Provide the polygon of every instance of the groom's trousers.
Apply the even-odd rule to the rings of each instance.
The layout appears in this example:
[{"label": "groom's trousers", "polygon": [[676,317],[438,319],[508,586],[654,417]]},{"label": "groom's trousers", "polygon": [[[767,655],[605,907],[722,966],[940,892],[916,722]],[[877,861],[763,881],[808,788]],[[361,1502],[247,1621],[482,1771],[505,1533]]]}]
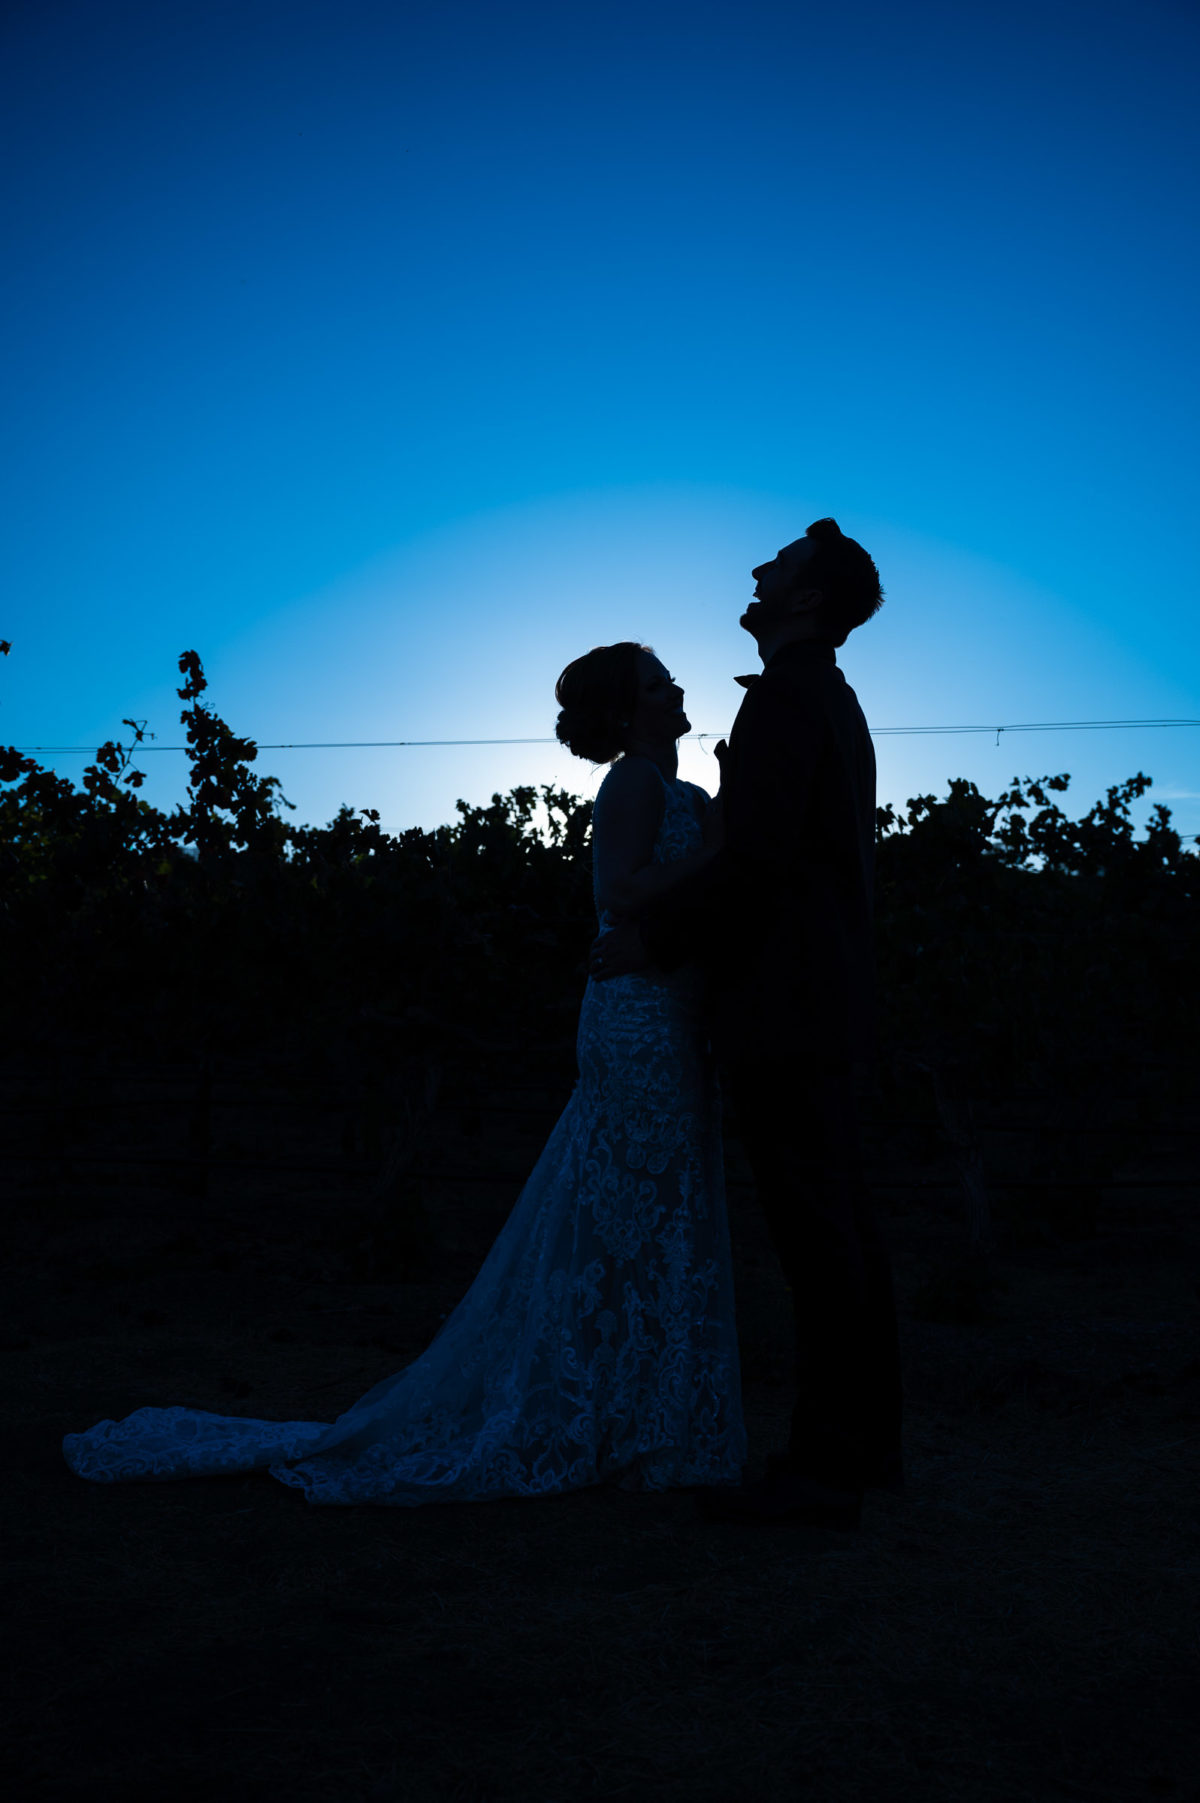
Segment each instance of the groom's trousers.
[{"label": "groom's trousers", "polygon": [[725,1079],[762,1208],[791,1293],[795,1322],[795,1396],[786,1467],[823,1480],[858,1484],[902,1477],[901,1360],[891,1269],[864,1176],[853,1067],[848,1062],[819,1065],[791,1058],[741,1059],[726,1066]]}]

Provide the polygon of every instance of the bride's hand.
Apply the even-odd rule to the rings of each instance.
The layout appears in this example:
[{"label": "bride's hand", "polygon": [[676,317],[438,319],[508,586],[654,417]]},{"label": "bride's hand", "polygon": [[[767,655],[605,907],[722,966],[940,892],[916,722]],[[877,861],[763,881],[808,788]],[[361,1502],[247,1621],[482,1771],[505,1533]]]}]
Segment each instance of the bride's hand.
[{"label": "bride's hand", "polygon": [[706,851],[717,851],[723,847],[725,839],[725,823],[723,794],[719,792],[707,805],[702,824],[703,844]]},{"label": "bride's hand", "polygon": [[590,949],[588,963],[589,975],[595,980],[601,981],[643,970],[652,962],[639,933],[636,921],[625,917],[616,925],[602,933],[594,940]]}]

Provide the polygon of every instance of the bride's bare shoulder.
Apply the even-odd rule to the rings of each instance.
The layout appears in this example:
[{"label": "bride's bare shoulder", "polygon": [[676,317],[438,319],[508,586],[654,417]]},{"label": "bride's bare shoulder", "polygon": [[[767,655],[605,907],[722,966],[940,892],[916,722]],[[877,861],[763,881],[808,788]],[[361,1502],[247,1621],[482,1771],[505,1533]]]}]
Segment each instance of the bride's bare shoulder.
[{"label": "bride's bare shoulder", "polygon": [[625,795],[652,794],[662,797],[664,783],[659,770],[650,758],[638,755],[623,755],[610,767],[597,792],[597,802],[602,796],[615,797]]},{"label": "bride's bare shoulder", "polygon": [[663,779],[655,764],[648,758],[634,755],[622,757],[613,764],[604,778],[597,793],[594,805],[594,816],[618,813],[652,814],[656,817],[662,810],[664,799]]}]

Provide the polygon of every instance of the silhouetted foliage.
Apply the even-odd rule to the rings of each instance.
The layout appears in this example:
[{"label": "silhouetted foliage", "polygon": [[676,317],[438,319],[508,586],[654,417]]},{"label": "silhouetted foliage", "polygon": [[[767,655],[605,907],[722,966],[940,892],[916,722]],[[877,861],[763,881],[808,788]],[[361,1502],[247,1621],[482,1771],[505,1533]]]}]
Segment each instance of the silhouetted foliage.
[{"label": "silhouetted foliage", "polygon": [[239,737],[200,699],[207,685],[198,655],[180,657],[189,767],[187,803],[166,816],[134,793],[142,780],[132,761],[145,724],[132,722],[134,745],[105,744],[77,787],[12,749],[0,749],[0,929],[7,972],[4,1009],[10,1031],[35,1041],[97,1030],[122,1043],[200,1049],[268,1042],[291,1035],[325,1046],[366,1016],[389,1020],[411,1046],[426,1042],[430,1032],[547,1036],[547,1015],[558,1037],[581,986],[575,974],[592,928],[586,849],[591,805],[552,787],[521,787],[481,808],[459,803],[455,825],[388,835],[376,810],[343,807],[325,827],[296,827],[282,819],[278,779],[254,775],[255,743]]},{"label": "silhouetted foliage", "polygon": [[1130,807],[1152,784],[1139,772],[1073,822],[1052,798],[1069,787],[1067,774],[1019,780],[993,802],[967,780],[952,780],[947,798],[917,797],[902,818],[891,807],[880,810],[878,907],[882,1011],[890,1044],[963,1060],[977,1081],[1073,1089],[1095,1075],[1106,1090],[1120,1071],[1123,1083],[1137,1083],[1129,1062],[1159,1068],[1186,1049],[1197,968],[1194,928],[1200,891],[1200,860],[1184,848],[1165,807],[1157,806],[1142,838],[1135,837]]},{"label": "silhouetted foliage", "polygon": [[953,780],[947,798],[917,797],[901,818],[891,807],[880,810],[878,906],[882,1081],[892,1098],[920,1110],[919,1092],[932,1088],[942,1129],[955,1146],[968,1195],[984,1164],[977,1123],[984,1112],[1007,1118],[1014,1130],[989,1144],[989,1180],[1001,1225],[1016,1239],[1086,1238],[1095,1232],[1103,1184],[1125,1165],[1137,1144],[1137,1132],[1194,1094],[1199,1064],[1194,1018],[1200,963],[1200,859],[1185,849],[1165,807],[1155,807],[1145,834],[1136,837],[1130,810],[1151,782],[1141,773],[1114,787],[1079,820],[1070,820],[1054,798],[1069,787],[1067,774],[1017,780],[994,802],[966,780]]},{"label": "silhouetted foliage", "polygon": [[[521,786],[481,807],[459,802],[454,824],[387,834],[375,809],[342,807],[325,827],[288,824],[278,779],[253,774],[257,746],[234,733],[202,699],[208,687],[197,653],[180,657],[189,771],[186,803],[167,816],[143,800],[135,760],[146,723],[127,721],[133,741],[102,745],[78,787],[12,749],[0,749],[0,933],[3,939],[6,1032],[28,1043],[101,1032],[116,1044],[208,1050],[282,1041],[400,1058],[479,1043],[555,1045],[568,1065],[586,947],[594,930],[588,850],[591,804],[556,788]],[[1199,865],[1159,805],[1139,836],[1130,813],[1151,782],[1139,772],[1074,821],[1058,805],[1070,778],[1017,779],[994,801],[967,781],[879,812],[878,939],[884,1083],[918,1088],[936,1070],[950,1097],[1051,1096],[1081,1120],[1194,1081]]]}]

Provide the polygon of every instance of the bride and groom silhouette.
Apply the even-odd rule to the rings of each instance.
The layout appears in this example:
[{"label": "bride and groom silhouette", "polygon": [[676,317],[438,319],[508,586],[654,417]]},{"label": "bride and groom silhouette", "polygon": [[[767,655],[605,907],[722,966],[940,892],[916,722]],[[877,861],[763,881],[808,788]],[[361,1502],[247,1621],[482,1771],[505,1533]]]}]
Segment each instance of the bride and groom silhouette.
[{"label": "bride and groom silhouette", "polygon": [[[579,1018],[577,1087],[471,1287],[419,1358],[373,1387],[334,1423],[261,1421],[182,1407],[146,1408],[63,1439],[66,1463],[89,1481],[159,1480],[265,1469],[315,1503],[401,1505],[549,1494],[606,1482],[630,1491],[694,1488],[705,1519],[856,1527],[865,1487],[902,1488],[900,1355],[890,1269],[862,1173],[854,1067],[872,1054],[872,887],[876,765],[864,716],[836,661],[836,648],[882,604],[878,571],[866,551],[826,518],[754,571],[755,597],[740,618],[763,659],[720,754],[717,797],[677,777],[677,740],[690,729],[679,685],[649,648],[626,642],[596,649],[570,664],[557,682],[558,738],[577,756],[609,766],[593,814],[593,878],[599,929]],[[718,1061],[794,1307],[795,1397],[789,1439],[758,1483],[744,1482],[747,1456],[722,1155]]]}]

